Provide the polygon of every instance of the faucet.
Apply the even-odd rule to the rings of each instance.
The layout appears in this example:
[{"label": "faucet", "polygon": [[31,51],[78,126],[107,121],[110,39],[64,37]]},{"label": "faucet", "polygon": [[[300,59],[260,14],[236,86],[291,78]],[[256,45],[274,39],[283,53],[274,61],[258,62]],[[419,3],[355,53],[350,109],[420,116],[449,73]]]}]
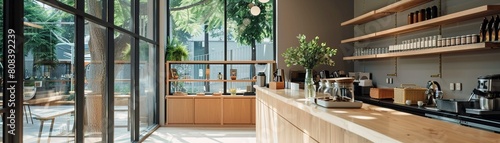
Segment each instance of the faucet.
[{"label": "faucet", "polygon": [[[436,99],[442,99],[443,97],[443,93],[440,86],[438,82],[434,81],[428,81],[427,85],[427,89],[425,93],[428,96],[426,97],[427,101],[426,102],[427,106],[435,106],[436,104]],[[436,88],[437,86],[437,90]]]}]

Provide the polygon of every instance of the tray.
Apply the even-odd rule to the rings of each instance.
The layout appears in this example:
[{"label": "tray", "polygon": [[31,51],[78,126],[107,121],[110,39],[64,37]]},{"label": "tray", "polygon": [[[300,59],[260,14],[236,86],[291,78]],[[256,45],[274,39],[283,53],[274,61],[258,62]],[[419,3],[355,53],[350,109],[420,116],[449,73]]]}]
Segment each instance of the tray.
[{"label": "tray", "polygon": [[315,103],[320,106],[328,108],[361,108],[362,104],[362,102],[357,102],[359,101],[353,102],[333,102],[333,100],[330,100],[316,99],[314,103]]},{"label": "tray", "polygon": [[479,109],[466,108],[466,113],[470,114],[483,115],[499,115],[500,113],[500,111],[491,111]]}]

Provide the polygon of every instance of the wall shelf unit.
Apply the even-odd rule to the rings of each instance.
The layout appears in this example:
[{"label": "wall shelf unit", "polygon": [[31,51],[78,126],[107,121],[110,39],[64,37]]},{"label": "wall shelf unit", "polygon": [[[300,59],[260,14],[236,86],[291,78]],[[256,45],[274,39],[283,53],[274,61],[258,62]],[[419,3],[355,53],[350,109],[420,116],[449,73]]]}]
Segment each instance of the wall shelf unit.
[{"label": "wall shelf unit", "polygon": [[364,23],[392,14],[409,9],[416,6],[426,3],[433,0],[402,0],[386,6],[376,10],[373,10],[369,12],[349,20],[341,23],[341,26],[352,25],[360,24]]},{"label": "wall shelf unit", "polygon": [[413,50],[409,51],[395,52],[380,54],[368,55],[358,56],[344,57],[343,60],[352,60],[371,59],[378,59],[382,58],[401,57],[409,56],[426,55],[435,54],[450,53],[454,52],[475,51],[480,50],[495,49],[500,48],[500,43],[498,42],[488,42],[484,43],[481,43],[462,45],[443,47],[432,48],[426,49]]},{"label": "wall shelf unit", "polygon": [[436,18],[420,22],[394,28],[382,31],[369,34],[348,39],[342,40],[341,43],[347,43],[359,41],[379,38],[383,37],[411,32],[430,28],[435,27],[446,24],[458,22],[472,19],[490,15],[500,13],[500,5],[485,5],[482,6],[466,10],[450,14],[441,16]]},{"label": "wall shelf unit", "polygon": [[[166,64],[166,75],[168,75],[165,81],[166,83],[166,91],[167,95],[171,94],[170,89],[171,83],[180,82],[202,82],[209,83],[213,82],[232,83],[243,83],[245,82],[250,83],[255,82],[257,81],[251,78],[252,77],[247,78],[231,80],[232,79],[225,79],[229,77],[223,75],[223,79],[218,79],[214,76],[215,79],[195,79],[191,78],[183,79],[183,77],[179,77],[178,79],[172,79],[171,72],[170,70],[172,65],[187,65],[240,65],[245,65],[262,64],[266,64],[267,70],[268,71],[272,71],[271,67],[274,67],[273,63],[277,63],[275,61],[265,60],[261,60],[257,61],[167,61]],[[270,73],[266,73],[266,75],[270,75]]]}]

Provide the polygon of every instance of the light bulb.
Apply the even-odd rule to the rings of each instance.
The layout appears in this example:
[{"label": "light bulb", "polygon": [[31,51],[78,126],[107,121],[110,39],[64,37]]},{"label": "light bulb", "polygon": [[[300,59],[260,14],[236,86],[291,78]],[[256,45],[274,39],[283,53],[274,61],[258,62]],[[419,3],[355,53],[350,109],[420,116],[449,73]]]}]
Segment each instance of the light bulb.
[{"label": "light bulb", "polygon": [[270,1],[268,0],[259,0],[259,2],[264,3],[266,3]]},{"label": "light bulb", "polygon": [[252,15],[256,16],[260,14],[261,11],[259,7],[257,6],[253,6],[250,11]]}]

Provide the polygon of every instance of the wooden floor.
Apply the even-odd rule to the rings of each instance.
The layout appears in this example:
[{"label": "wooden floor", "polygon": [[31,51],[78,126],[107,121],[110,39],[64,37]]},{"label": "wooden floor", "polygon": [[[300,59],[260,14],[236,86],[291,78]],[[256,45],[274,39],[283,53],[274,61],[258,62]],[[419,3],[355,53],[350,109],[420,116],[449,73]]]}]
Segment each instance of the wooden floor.
[{"label": "wooden floor", "polygon": [[148,137],[143,143],[256,143],[256,136],[255,127],[161,127]]}]

